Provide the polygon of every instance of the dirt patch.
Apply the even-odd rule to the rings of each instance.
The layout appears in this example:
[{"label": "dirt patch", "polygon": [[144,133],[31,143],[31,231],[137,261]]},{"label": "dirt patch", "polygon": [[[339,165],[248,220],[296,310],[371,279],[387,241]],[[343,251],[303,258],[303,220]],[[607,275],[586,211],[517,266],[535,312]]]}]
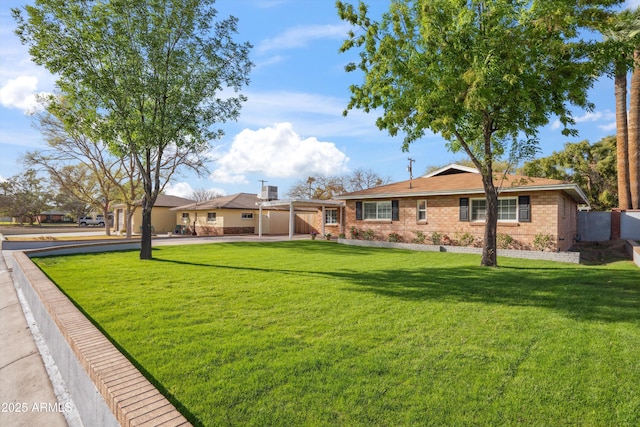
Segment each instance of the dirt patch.
[{"label": "dirt patch", "polygon": [[614,241],[596,242],[581,242],[575,245],[572,251],[578,251],[581,255],[581,263],[589,265],[601,265],[624,260],[630,260],[631,258],[626,248],[626,240],[612,240]]}]

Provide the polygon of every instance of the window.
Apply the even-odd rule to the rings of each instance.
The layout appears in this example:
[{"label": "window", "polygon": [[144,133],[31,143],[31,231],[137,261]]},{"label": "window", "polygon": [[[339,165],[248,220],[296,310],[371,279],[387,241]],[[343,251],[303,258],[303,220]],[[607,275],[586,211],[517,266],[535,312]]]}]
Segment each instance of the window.
[{"label": "window", "polygon": [[216,221],[216,212],[208,212],[207,215],[207,222],[210,222],[215,223]]},{"label": "window", "polygon": [[513,198],[503,199],[498,199],[498,221],[517,221],[517,199]]},{"label": "window", "polygon": [[253,213],[242,213],[241,215],[241,219],[244,220],[252,220],[253,218]]},{"label": "window", "polygon": [[182,219],[183,223],[186,223],[190,222],[189,219],[189,213],[187,212],[183,212],[182,215]]},{"label": "window", "polygon": [[[498,199],[498,221],[517,221],[517,198],[504,198],[502,199]],[[482,221],[486,219],[486,214],[487,210],[486,205],[486,200],[482,199],[471,199],[471,221]]]},{"label": "window", "polygon": [[426,221],[427,218],[426,213],[427,205],[427,201],[425,200],[418,200],[417,203],[417,220],[420,221]]},{"label": "window", "polygon": [[482,199],[471,199],[471,221],[480,221],[486,219],[486,200]]},{"label": "window", "polygon": [[325,212],[325,224],[330,225],[334,225],[338,224],[337,215],[337,209],[326,209]]},{"label": "window", "polygon": [[391,201],[382,201],[378,202],[364,202],[364,220],[378,220],[385,219],[392,220],[392,205]]}]

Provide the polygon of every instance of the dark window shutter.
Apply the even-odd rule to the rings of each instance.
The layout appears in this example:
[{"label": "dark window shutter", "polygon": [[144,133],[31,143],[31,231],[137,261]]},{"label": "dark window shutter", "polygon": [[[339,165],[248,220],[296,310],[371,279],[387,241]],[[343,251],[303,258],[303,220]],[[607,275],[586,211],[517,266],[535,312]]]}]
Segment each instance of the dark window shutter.
[{"label": "dark window shutter", "polygon": [[462,221],[469,221],[469,198],[461,198],[459,199],[460,203],[459,220]]},{"label": "dark window shutter", "polygon": [[356,203],[355,201],[355,208],[356,214],[355,212],[356,218],[354,219],[358,220],[362,220],[363,216],[363,205],[361,201],[357,201]]},{"label": "dark window shutter", "polygon": [[531,222],[530,196],[518,196],[519,222]]},{"label": "dark window shutter", "polygon": [[399,201],[397,200],[392,200],[392,221],[399,221]]}]

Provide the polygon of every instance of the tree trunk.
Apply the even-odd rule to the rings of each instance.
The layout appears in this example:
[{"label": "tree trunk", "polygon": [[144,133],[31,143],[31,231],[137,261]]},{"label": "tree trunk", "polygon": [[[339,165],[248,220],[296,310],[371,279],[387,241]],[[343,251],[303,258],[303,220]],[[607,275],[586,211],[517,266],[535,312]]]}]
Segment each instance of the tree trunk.
[{"label": "tree trunk", "polygon": [[626,101],[627,97],[627,86],[626,69],[616,73],[615,80],[616,120],[616,128],[617,132],[616,139],[617,168],[618,188],[618,208],[625,210],[631,208],[630,199],[631,199],[629,179],[628,142],[627,109]]},{"label": "tree trunk", "polygon": [[103,217],[105,230],[105,234],[106,236],[110,236],[110,231],[111,225],[109,219],[109,213],[108,204],[107,204],[103,206]]},{"label": "tree trunk", "polygon": [[126,237],[129,240],[132,236],[132,230],[131,230],[134,211],[131,210],[129,206],[126,207],[125,216]]},{"label": "tree trunk", "polygon": [[142,227],[140,259],[147,260],[152,259],[151,224],[151,218],[152,204],[147,202],[145,197],[143,202],[142,211]]},{"label": "tree trunk", "polygon": [[490,172],[487,177],[484,170],[482,178],[485,193],[486,207],[486,217],[484,237],[481,264],[483,266],[497,267],[497,230],[498,208],[498,201],[497,192],[493,182],[493,178]]},{"label": "tree trunk", "polygon": [[640,50],[634,50],[634,68],[631,80],[630,91],[629,121],[628,124],[628,150],[630,197],[630,207],[633,209],[640,209],[640,67]]}]

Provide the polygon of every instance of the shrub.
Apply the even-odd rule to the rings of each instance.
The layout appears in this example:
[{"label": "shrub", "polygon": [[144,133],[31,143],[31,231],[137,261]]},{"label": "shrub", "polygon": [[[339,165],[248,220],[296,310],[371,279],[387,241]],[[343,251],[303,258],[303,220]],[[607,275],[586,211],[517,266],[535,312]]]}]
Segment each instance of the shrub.
[{"label": "shrub", "polygon": [[552,250],[554,249],[553,237],[548,234],[539,233],[535,235],[533,243],[534,249],[538,251],[543,251],[547,249]]},{"label": "shrub", "polygon": [[388,239],[389,242],[402,242],[402,236],[395,232],[393,232],[389,234]]},{"label": "shrub", "polygon": [[466,232],[462,234],[456,232],[456,236],[455,240],[459,246],[469,246],[473,244],[475,239],[475,238],[471,233],[467,232]]},{"label": "shrub", "polygon": [[440,245],[441,243],[442,238],[442,234],[439,233],[435,231],[431,234],[431,241],[433,245]]},{"label": "shrub", "polygon": [[350,235],[351,239],[361,239],[361,231],[357,228],[355,226],[351,226],[350,229]]},{"label": "shrub", "polygon": [[415,231],[416,236],[413,240],[412,238],[412,243],[423,244],[425,243],[426,237],[423,232],[418,230],[419,231]]},{"label": "shrub", "polygon": [[373,230],[369,229],[362,232],[362,239],[370,241],[373,240],[375,240],[375,233]]},{"label": "shrub", "polygon": [[513,237],[507,234],[502,233],[498,233],[497,236],[497,248],[500,249],[509,249],[512,245],[514,241]]}]

